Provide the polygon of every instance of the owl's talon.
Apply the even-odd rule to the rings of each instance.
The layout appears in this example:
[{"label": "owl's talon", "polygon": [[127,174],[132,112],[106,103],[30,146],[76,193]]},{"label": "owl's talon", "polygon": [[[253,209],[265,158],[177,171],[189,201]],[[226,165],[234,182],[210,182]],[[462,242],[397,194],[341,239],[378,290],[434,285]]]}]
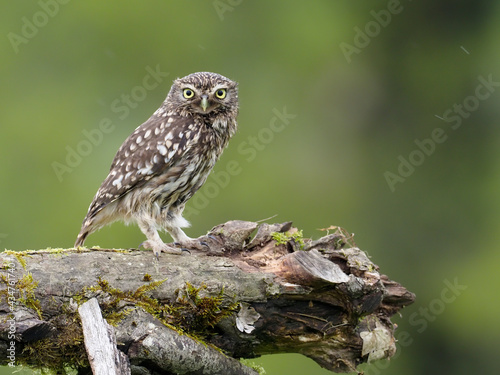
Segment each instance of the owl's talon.
[{"label": "owl's talon", "polygon": [[210,250],[210,245],[205,241],[202,239],[209,236],[203,236],[196,239],[190,239],[186,241],[176,242],[173,244],[179,247],[182,247],[183,250],[191,249],[192,250],[205,251]]},{"label": "owl's talon", "polygon": [[176,248],[169,246],[166,244],[161,242],[161,243],[155,242],[157,241],[145,240],[141,245],[146,249],[151,249],[158,260],[161,253],[162,252],[170,254],[180,254],[183,252],[182,251]]}]

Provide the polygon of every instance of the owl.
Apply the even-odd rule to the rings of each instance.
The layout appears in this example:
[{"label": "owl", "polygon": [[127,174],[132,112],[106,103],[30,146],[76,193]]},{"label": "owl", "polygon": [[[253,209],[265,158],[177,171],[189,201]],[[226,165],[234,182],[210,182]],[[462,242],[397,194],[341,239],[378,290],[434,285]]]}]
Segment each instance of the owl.
[{"label": "owl", "polygon": [[238,94],[237,83],[219,74],[207,72],[198,72],[175,80],[165,100],[149,119],[141,125],[126,139],[117,152],[111,165],[110,172],[98,190],[89,208],[75,243],[75,247],[82,246],[88,235],[108,224],[121,219],[127,224],[136,223],[147,239],[142,246],[153,251],[157,258],[161,252],[172,253],[181,253],[179,248],[165,244],[159,235],[158,230],[165,230],[170,234],[177,246],[189,248],[199,248],[199,242],[188,237],[181,228],[188,227],[189,223],[182,215],[186,203],[203,184],[237,128],[238,102]]}]

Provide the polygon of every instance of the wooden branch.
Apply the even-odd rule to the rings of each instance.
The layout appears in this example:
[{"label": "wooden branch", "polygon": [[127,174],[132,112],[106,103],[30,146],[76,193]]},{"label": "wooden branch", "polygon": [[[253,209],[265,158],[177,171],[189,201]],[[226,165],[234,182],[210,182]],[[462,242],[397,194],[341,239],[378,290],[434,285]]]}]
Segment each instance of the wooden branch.
[{"label": "wooden branch", "polygon": [[[69,334],[69,328],[80,325],[76,307],[90,298],[97,298],[104,316],[115,328],[118,346],[130,359],[133,374],[147,368],[152,373],[220,373],[216,364],[223,364],[227,374],[256,373],[233,358],[250,358],[265,354],[295,352],[308,356],[324,367],[336,372],[352,372],[358,364],[372,360],[391,357],[395,352],[394,327],[390,320],[391,316],[414,301],[415,296],[400,285],[379,272],[379,268],[354,244],[351,237],[340,228],[332,227],[335,232],[315,241],[301,238],[300,233],[288,223],[278,224],[262,224],[240,221],[231,221],[214,227],[202,241],[208,244],[207,251],[190,250],[191,255],[162,254],[158,262],[150,251],[93,249],[50,250],[0,254],[0,259],[3,264],[0,311],[0,349],[8,350],[14,336],[16,363],[54,367],[71,364],[76,367],[88,367],[85,356],[77,349],[83,347],[83,334]],[[33,355],[41,349],[51,356],[52,361]],[[7,364],[8,358],[0,357],[0,363]],[[224,354],[212,348],[219,348]]]},{"label": "wooden branch", "polygon": [[135,367],[137,371],[139,367],[148,367],[145,363],[152,360],[156,368],[160,368],[164,374],[177,374],[181,368],[183,373],[196,375],[201,374],[253,375],[257,375],[257,372],[245,366],[240,362],[223,354],[214,348],[203,344],[185,335],[181,335],[173,329],[166,326],[140,308],[135,308],[120,322],[117,331],[122,343],[131,343],[131,337],[135,338],[127,349],[129,355],[137,365]]},{"label": "wooden branch", "polygon": [[126,375],[131,373],[127,357],[123,352],[119,351],[116,345],[116,340],[113,327],[108,324],[103,318],[96,298],[92,298],[81,305],[78,309],[83,331],[85,347],[88,354],[90,366],[94,375]]}]

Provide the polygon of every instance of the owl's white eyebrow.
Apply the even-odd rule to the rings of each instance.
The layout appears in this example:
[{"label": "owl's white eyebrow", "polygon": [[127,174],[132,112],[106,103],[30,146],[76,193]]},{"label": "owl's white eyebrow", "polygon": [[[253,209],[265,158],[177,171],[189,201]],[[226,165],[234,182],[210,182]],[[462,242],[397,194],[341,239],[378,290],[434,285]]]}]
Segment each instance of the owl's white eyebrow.
[{"label": "owl's white eyebrow", "polygon": [[197,91],[195,87],[196,86],[194,86],[190,84],[185,84],[181,87],[183,87],[183,89],[190,89],[196,92]]},{"label": "owl's white eyebrow", "polygon": [[212,91],[213,92],[217,91],[219,89],[224,88],[222,89],[227,89],[227,85],[223,84],[219,84],[215,86],[214,87]]}]

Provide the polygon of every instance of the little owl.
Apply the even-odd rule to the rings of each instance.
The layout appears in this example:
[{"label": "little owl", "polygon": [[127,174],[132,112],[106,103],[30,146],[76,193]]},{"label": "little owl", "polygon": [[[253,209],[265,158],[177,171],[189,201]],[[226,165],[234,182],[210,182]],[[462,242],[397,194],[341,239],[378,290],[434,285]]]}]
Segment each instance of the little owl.
[{"label": "little owl", "polygon": [[152,249],[157,258],[161,252],[180,253],[179,249],[165,244],[158,234],[158,230],[167,230],[175,242],[182,247],[196,247],[199,243],[189,238],[181,228],[189,226],[188,221],[182,217],[185,204],[204,183],[237,128],[238,100],[237,83],[216,73],[198,72],[179,79],[175,80],[164,102],[148,120],[137,128],[125,141],[119,149],[111,165],[110,172],[98,190],[90,206],[75,243],[75,247],[82,246],[87,236],[100,228],[117,220],[122,220],[126,223],[136,222],[148,239],[141,245],[148,249]]}]

